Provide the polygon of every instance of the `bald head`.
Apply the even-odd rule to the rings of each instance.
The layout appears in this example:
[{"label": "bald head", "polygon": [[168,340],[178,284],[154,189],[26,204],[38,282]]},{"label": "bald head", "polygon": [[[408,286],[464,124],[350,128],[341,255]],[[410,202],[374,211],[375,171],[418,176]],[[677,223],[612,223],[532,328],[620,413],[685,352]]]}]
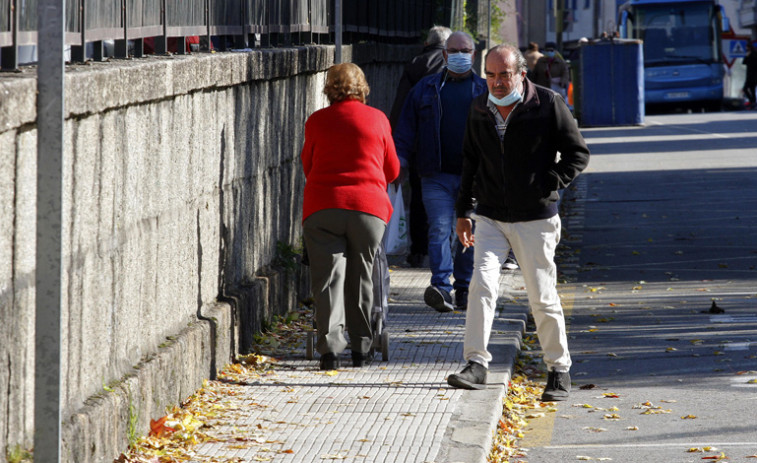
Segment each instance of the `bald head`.
[{"label": "bald head", "polygon": [[517,47],[507,44],[501,44],[493,47],[488,50],[486,60],[486,66],[489,66],[490,59],[506,65],[513,71],[519,73],[527,70],[527,63],[525,58]]}]

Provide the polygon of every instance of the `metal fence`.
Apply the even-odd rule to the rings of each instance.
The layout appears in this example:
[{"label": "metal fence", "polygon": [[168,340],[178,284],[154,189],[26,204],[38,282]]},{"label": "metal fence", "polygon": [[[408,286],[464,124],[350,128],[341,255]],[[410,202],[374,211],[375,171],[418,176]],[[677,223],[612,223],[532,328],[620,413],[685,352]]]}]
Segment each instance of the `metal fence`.
[{"label": "metal fence", "polygon": [[[335,2],[342,1],[342,27],[345,43],[367,40],[386,42],[416,42],[429,27],[436,23],[449,25],[447,12],[457,0],[67,0],[65,45],[71,46],[71,61],[104,58],[104,43],[113,42],[113,56],[117,58],[140,57],[145,52],[144,39],[151,41],[150,51],[161,53],[168,51],[169,38],[183,44],[185,37],[199,36],[207,48],[211,42],[220,49],[229,45],[240,47],[295,45],[314,43],[333,43],[335,28],[334,20]],[[37,0],[0,0],[0,58],[3,70],[16,69],[19,63],[19,47],[34,47],[37,43]],[[178,46],[175,51],[182,54],[186,47]]]}]

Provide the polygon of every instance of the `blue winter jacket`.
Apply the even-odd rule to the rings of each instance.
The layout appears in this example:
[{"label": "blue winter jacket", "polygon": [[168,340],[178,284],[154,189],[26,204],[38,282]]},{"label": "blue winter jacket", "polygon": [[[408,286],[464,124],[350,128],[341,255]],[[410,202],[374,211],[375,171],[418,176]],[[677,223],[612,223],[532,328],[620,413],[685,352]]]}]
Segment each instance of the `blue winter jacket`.
[{"label": "blue winter jacket", "polygon": [[[447,72],[446,67],[442,72],[424,77],[413,87],[408,95],[393,134],[396,150],[403,169],[414,166],[420,176],[432,175],[441,172],[441,152],[440,131],[442,112],[440,101],[440,91]],[[472,97],[474,98],[488,91],[486,83],[484,79],[473,73]],[[461,104],[456,110],[468,112],[470,106]],[[461,132],[466,129],[461,127]]]}]

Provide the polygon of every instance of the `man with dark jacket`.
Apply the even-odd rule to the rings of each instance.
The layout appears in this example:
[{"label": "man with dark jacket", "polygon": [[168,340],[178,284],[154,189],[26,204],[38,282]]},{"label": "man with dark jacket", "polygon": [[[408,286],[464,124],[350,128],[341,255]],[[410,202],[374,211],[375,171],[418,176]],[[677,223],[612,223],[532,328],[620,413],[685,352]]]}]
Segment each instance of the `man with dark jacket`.
[{"label": "man with dark jacket", "polygon": [[[395,98],[390,114],[390,123],[393,130],[395,128],[408,94],[413,86],[425,76],[438,73],[444,68],[445,64],[443,53],[446,41],[452,32],[449,28],[442,26],[435,26],[430,29],[426,38],[422,52],[407,64],[399,81]],[[410,196],[408,218],[410,245],[409,254],[407,260],[411,267],[422,267],[428,250],[427,235],[428,231],[427,218],[422,200],[421,185],[420,178],[414,166],[410,166],[408,173],[408,180],[410,188]]]},{"label": "man with dark jacket", "polygon": [[[410,91],[393,134],[397,152],[404,171],[413,165],[420,175],[423,201],[428,218],[428,251],[431,281],[424,294],[425,303],[440,312],[450,312],[456,307],[462,311],[467,307],[468,287],[472,270],[472,252],[462,253],[462,246],[455,238],[455,203],[459,189],[462,160],[463,138],[468,108],[475,97],[486,92],[486,82],[472,71],[472,62],[475,51],[475,45],[471,35],[458,31],[451,34],[446,43],[444,53],[446,66],[442,72],[424,77]],[[453,244],[458,248],[453,258],[452,252]],[[452,291],[454,287],[455,299],[453,306]],[[454,275],[454,286],[449,280]]]},{"label": "man with dark jacket", "polygon": [[[570,359],[564,317],[556,286],[555,250],[559,241],[561,224],[558,211],[559,190],[568,186],[589,163],[589,151],[564,100],[554,91],[535,85],[526,78],[526,61],[518,49],[508,45],[498,45],[488,52],[485,67],[489,94],[476,98],[469,112],[463,151],[464,158],[460,192],[456,205],[458,238],[466,248],[475,242],[473,274],[469,289],[469,301],[464,342],[464,356],[468,363],[461,372],[448,376],[448,383],[455,388],[484,389],[491,355],[487,349],[499,284],[499,269],[511,248],[514,252],[522,271],[544,358],[549,374],[542,401],[566,400],[570,390]],[[475,239],[471,219],[476,220]]]}]

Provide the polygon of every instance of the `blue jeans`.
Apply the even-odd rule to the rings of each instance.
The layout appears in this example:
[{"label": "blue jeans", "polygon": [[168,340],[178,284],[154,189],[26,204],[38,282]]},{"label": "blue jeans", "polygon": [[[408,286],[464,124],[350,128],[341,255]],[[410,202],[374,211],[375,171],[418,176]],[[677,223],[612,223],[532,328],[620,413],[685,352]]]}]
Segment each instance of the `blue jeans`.
[{"label": "blue jeans", "polygon": [[[462,290],[467,291],[473,270],[473,257],[474,253],[472,248],[463,253],[463,247],[457,238],[455,231],[456,221],[455,205],[460,185],[460,176],[454,174],[439,173],[429,176],[425,176],[421,178],[423,202],[428,219],[428,249],[429,263],[432,274],[431,285],[451,293],[453,286],[450,282],[450,276],[454,276],[454,287],[456,291]],[[453,258],[452,249],[453,245],[455,250]]]}]

